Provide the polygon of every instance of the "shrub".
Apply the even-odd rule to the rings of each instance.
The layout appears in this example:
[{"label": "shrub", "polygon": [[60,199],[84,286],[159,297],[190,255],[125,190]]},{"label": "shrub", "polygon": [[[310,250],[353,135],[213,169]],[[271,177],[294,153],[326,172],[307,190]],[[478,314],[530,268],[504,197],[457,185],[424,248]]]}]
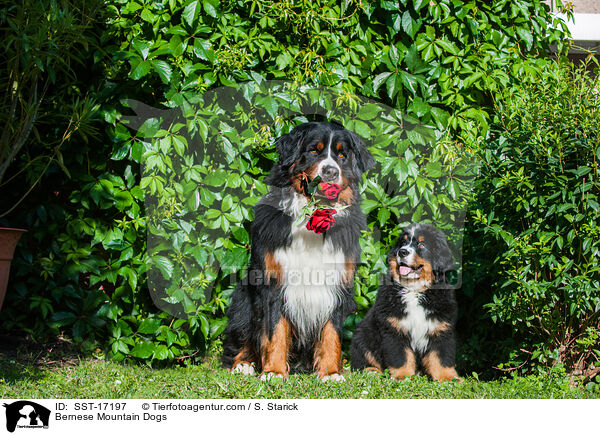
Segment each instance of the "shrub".
[{"label": "shrub", "polygon": [[600,359],[600,227],[598,223],[599,198],[600,118],[600,81],[597,75],[567,63],[553,62],[539,62],[540,68],[518,72],[519,84],[497,102],[495,122],[491,128],[493,140],[480,152],[482,164],[476,187],[478,201],[472,215],[477,225],[484,257],[492,259],[488,271],[491,276],[492,301],[486,305],[494,322],[507,325],[513,330],[516,343],[507,361],[502,361],[509,367],[524,365],[524,371],[536,365],[547,366],[562,364],[574,374],[594,375]]},{"label": "shrub", "polygon": [[[90,136],[96,136],[96,131],[91,120],[95,109],[93,101],[89,96],[90,90],[78,86],[75,73],[77,64],[84,62],[89,44],[93,43],[93,25],[98,9],[98,1],[90,1],[78,8],[66,1],[61,5],[54,1],[38,1],[24,0],[18,6],[6,1],[0,2],[0,25],[3,31],[3,46],[0,55],[0,87],[3,98],[0,104],[0,123],[3,129],[0,138],[0,184],[10,164],[19,159],[32,168],[28,172],[29,176],[24,186],[10,186],[24,196],[35,187],[51,163],[56,163],[69,177],[69,169],[65,166],[61,147],[78,133],[85,140]],[[0,210],[0,217],[9,213],[17,204],[3,203]],[[27,147],[33,142],[38,146],[34,152]],[[31,141],[31,135],[35,135],[35,140]]]}]

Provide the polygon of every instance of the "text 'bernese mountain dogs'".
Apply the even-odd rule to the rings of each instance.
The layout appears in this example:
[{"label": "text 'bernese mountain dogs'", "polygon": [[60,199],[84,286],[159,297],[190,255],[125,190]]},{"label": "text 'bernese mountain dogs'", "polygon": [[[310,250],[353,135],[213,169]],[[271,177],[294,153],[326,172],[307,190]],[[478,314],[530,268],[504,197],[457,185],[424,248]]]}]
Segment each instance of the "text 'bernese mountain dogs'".
[{"label": "text 'bernese mountain dogs'", "polygon": [[384,284],[380,287],[375,303],[362,322],[357,325],[351,347],[351,365],[354,370],[372,370],[380,372],[388,368],[392,377],[399,380],[415,374],[421,368],[435,380],[459,379],[454,367],[455,355],[454,329],[457,311],[454,290],[445,284],[447,273],[453,269],[454,262],[444,234],[433,226],[425,224],[414,224],[405,229],[396,245],[388,255],[389,271]]},{"label": "text 'bernese mountain dogs'", "polygon": [[[255,207],[251,233],[251,259],[247,277],[236,287],[227,314],[229,318],[225,333],[223,366],[235,372],[254,374],[255,370],[262,372],[262,380],[274,376],[285,377],[291,372],[315,371],[321,379],[344,380],[340,373],[342,366],[341,333],[344,320],[354,308],[353,283],[355,268],[360,259],[359,235],[366,226],[365,217],[360,209],[358,184],[362,174],[374,164],[373,158],[357,135],[335,124],[313,122],[300,125],[276,141],[279,159],[267,178],[271,190]],[[332,196],[328,190],[311,193],[308,186],[318,179],[326,186],[335,186],[336,190]]]}]

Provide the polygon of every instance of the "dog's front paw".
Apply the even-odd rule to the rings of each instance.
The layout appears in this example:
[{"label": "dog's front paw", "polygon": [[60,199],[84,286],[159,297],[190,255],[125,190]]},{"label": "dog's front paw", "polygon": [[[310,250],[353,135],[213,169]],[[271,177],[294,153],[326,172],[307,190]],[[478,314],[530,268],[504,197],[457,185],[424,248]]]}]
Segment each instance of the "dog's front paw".
[{"label": "dog's front paw", "polygon": [[240,363],[231,369],[231,373],[235,374],[240,373],[247,376],[251,376],[255,375],[255,370],[253,366],[251,364],[247,363]]},{"label": "dog's front paw", "polygon": [[282,374],[274,372],[267,372],[261,374],[260,379],[262,381],[268,381],[274,378],[282,378],[286,377]]},{"label": "dog's front paw", "polygon": [[339,382],[345,382],[345,380],[344,376],[338,373],[333,373],[335,374],[328,375],[321,377],[321,381],[324,382],[332,381]]}]

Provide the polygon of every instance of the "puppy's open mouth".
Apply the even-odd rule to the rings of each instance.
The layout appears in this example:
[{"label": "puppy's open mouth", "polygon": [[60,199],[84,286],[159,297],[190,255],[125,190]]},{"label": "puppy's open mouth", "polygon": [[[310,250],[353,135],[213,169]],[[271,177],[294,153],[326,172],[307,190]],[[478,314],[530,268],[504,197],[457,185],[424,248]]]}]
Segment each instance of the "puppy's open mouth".
[{"label": "puppy's open mouth", "polygon": [[[421,273],[423,268],[423,264],[415,268],[405,264],[406,263],[401,263],[399,266],[398,271],[401,277],[405,277],[409,278],[416,277],[420,276]],[[413,276],[410,275],[412,274]]]}]

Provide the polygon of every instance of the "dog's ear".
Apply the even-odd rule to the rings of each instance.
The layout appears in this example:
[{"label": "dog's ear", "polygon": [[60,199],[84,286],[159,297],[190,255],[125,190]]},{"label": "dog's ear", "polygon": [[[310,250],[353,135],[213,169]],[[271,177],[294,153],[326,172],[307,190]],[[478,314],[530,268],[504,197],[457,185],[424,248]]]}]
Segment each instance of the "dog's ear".
[{"label": "dog's ear", "polygon": [[454,258],[448,245],[446,236],[439,229],[433,229],[433,260],[432,264],[436,283],[442,284],[445,282],[447,273],[455,269]]},{"label": "dog's ear", "polygon": [[371,154],[367,149],[365,142],[356,134],[353,132],[349,131],[351,149],[353,153],[352,170],[356,177],[358,178],[365,172],[370,169],[375,165],[375,161]]},{"label": "dog's ear", "polygon": [[289,133],[283,135],[276,140],[275,146],[279,156],[278,162],[274,166],[265,180],[266,183],[277,187],[284,187],[289,185],[289,176],[290,168],[299,157],[309,126],[307,123],[296,127]]},{"label": "dog's ear", "polygon": [[286,168],[292,165],[297,159],[301,151],[303,142],[310,127],[309,124],[303,124],[296,127],[289,133],[278,138],[275,144],[279,157],[278,165]]}]

